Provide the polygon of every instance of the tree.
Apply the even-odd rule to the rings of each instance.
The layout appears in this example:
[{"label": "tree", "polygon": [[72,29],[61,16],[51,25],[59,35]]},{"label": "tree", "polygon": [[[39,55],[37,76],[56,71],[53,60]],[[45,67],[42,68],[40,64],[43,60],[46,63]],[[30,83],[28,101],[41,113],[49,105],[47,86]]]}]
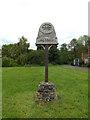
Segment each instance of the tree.
[{"label": "tree", "polygon": [[28,53],[28,49],[30,44],[26,42],[28,41],[27,40],[23,35],[20,39],[19,37],[19,42],[14,44],[4,45],[2,47],[2,55],[5,56],[15,59],[16,59],[22,54],[27,54]]},{"label": "tree", "polygon": [[33,50],[29,52],[28,55],[28,59],[27,57],[28,64],[33,64],[44,65],[45,61],[45,51],[41,50]]},{"label": "tree", "polygon": [[56,48],[58,47],[54,45],[50,48],[49,53],[49,62],[53,64],[60,64],[60,51]]},{"label": "tree", "polygon": [[21,54],[17,59],[18,65],[21,66],[19,65],[23,65],[27,64],[27,55]]},{"label": "tree", "polygon": [[12,54],[13,58],[17,58],[19,56],[23,54],[26,55],[28,53],[28,49],[30,45],[31,44],[27,43],[27,40],[23,35],[20,39],[19,37],[19,42],[14,44]]},{"label": "tree", "polygon": [[69,60],[69,54],[67,46],[67,44],[65,43],[61,45],[60,50],[60,60],[61,64],[68,64]]},{"label": "tree", "polygon": [[70,50],[69,54],[70,52],[69,56],[70,56],[72,60],[76,58],[82,59],[81,58],[81,54],[86,52],[87,54],[88,50],[88,41],[89,37],[86,35],[82,35],[84,36],[80,36],[77,40],[76,38],[72,39],[68,45],[69,47],[69,52]]},{"label": "tree", "polygon": [[2,66],[5,67],[11,67],[19,65],[17,64],[17,60],[13,60],[12,58],[9,58],[5,56],[2,58]]},{"label": "tree", "polygon": [[8,44],[10,45],[3,45],[2,48],[2,55],[3,57],[8,56],[6,57],[11,57],[13,44]]},{"label": "tree", "polygon": [[41,45],[37,45],[37,50],[44,50],[44,49]]},{"label": "tree", "polygon": [[82,35],[84,36],[80,36],[78,39],[78,42],[79,48],[81,51],[82,52],[88,52],[88,38],[90,38],[86,35]]},{"label": "tree", "polygon": [[19,43],[18,41],[17,46],[20,52],[20,54],[27,54],[28,53],[28,49],[30,45],[30,43],[27,43],[27,39],[23,36],[20,38],[19,39]]},{"label": "tree", "polygon": [[60,49],[63,53],[63,51],[68,51],[67,44],[65,43],[63,43],[60,48]]},{"label": "tree", "polygon": [[70,50],[71,50],[74,55],[74,59],[75,58],[77,57],[76,53],[77,55],[77,45],[78,47],[77,39],[75,38],[71,40],[68,46]]}]

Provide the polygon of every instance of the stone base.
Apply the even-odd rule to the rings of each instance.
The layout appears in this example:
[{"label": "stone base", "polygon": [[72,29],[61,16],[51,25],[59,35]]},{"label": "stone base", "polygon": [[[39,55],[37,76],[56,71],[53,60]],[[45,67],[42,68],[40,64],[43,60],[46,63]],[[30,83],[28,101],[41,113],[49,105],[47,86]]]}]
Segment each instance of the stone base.
[{"label": "stone base", "polygon": [[36,101],[41,101],[46,102],[53,101],[57,100],[57,97],[55,87],[53,82],[40,82],[38,88],[36,99]]}]

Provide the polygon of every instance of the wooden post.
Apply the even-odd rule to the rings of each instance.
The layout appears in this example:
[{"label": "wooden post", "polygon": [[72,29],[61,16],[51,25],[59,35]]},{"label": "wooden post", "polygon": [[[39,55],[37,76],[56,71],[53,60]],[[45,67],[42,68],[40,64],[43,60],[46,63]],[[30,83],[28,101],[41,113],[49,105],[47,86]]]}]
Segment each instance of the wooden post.
[{"label": "wooden post", "polygon": [[48,82],[48,45],[45,45],[45,82]]}]

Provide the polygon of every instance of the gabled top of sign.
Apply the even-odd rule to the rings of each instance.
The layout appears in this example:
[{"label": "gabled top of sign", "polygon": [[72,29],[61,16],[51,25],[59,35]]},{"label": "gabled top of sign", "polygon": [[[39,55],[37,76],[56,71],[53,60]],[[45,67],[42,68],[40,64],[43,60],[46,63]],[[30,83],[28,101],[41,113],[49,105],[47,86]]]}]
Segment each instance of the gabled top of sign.
[{"label": "gabled top of sign", "polygon": [[50,44],[50,45],[54,44],[58,44],[56,34],[54,28],[54,26],[50,23],[46,22],[42,24],[39,29],[38,35],[36,41],[36,45],[41,45]]}]

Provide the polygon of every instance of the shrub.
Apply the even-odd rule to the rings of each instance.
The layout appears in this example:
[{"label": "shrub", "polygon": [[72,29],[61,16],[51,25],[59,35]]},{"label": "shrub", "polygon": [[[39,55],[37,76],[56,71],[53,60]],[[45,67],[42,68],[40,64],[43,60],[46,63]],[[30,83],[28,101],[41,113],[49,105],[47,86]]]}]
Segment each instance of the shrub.
[{"label": "shrub", "polygon": [[42,50],[36,50],[38,51],[34,50],[32,51],[28,54],[28,60],[27,58],[28,64],[40,65],[43,66],[45,62],[45,52]]},{"label": "shrub", "polygon": [[86,66],[89,67],[90,67],[90,63],[87,63]]},{"label": "shrub", "polygon": [[21,54],[17,59],[17,61],[20,66],[23,65],[27,64],[27,55],[25,55]]},{"label": "shrub", "polygon": [[5,56],[5,57],[2,58],[2,67],[10,67],[17,66],[17,61],[13,59],[9,58]]},{"label": "shrub", "polygon": [[79,66],[85,65],[84,64],[84,62],[81,58],[79,61]]},{"label": "shrub", "polygon": [[73,60],[71,63],[72,66],[74,66]]},{"label": "shrub", "polygon": [[10,59],[10,67],[18,66],[17,61],[18,60]]}]

